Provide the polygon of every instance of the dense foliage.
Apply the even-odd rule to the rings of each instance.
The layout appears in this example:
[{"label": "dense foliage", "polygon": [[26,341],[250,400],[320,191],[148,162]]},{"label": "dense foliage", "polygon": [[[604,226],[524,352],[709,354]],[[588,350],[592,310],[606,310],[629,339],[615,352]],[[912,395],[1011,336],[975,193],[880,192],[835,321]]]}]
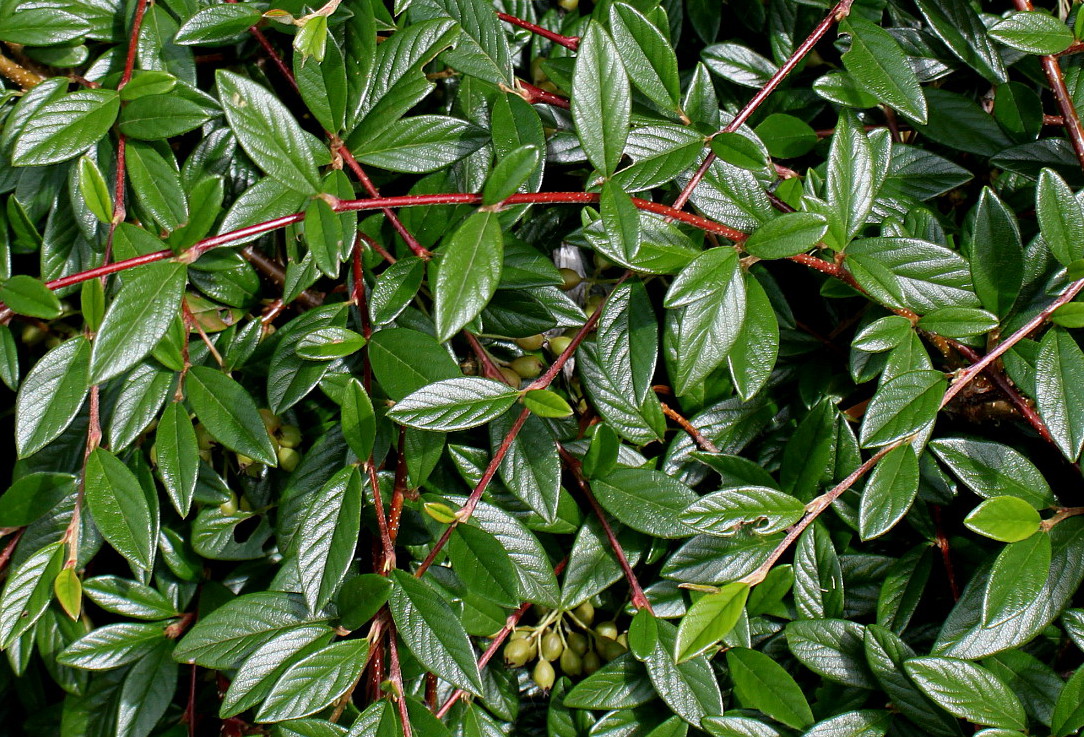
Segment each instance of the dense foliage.
[{"label": "dense foliage", "polygon": [[1084,172],[1082,11],[954,0],[597,0],[331,0],[326,4],[184,0],[11,0],[0,14],[0,117],[0,377],[7,386],[6,447],[17,458],[0,496],[0,730],[33,735],[464,735],[812,737],[1071,735],[1084,726],[1083,528],[1079,458],[1084,440],[1084,303]]}]

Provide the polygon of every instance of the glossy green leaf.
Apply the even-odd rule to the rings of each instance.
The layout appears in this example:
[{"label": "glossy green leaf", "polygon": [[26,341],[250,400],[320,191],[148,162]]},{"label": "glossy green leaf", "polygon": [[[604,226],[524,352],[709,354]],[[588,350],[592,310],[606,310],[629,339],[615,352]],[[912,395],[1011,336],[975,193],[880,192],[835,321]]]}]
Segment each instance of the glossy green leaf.
[{"label": "glossy green leaf", "polygon": [[997,557],[991,570],[983,601],[983,625],[994,626],[1006,622],[1019,615],[1028,604],[1036,599],[1047,579],[1052,555],[1050,535],[1040,533],[1007,545]]},{"label": "glossy green leaf", "polygon": [[576,132],[592,165],[608,177],[616,170],[627,140],[631,106],[631,91],[629,81],[617,48],[609,34],[598,22],[593,22],[588,27],[579,46],[572,81],[571,110]]},{"label": "glossy green leaf", "polygon": [[855,79],[881,102],[890,106],[921,124],[925,124],[927,119],[927,103],[917,79],[903,51],[891,34],[871,22],[857,16],[849,16],[841,25],[841,32],[851,34],[851,47],[843,56],[844,66]]},{"label": "glossy green leaf", "polygon": [[275,722],[306,716],[322,709],[344,693],[354,682],[357,674],[365,664],[369,649],[369,641],[362,639],[336,642],[292,663],[283,673],[267,696],[257,714],[257,720],[263,722]]},{"label": "glossy green leaf", "polygon": [[996,40],[1017,50],[1033,54],[1055,54],[1065,50],[1073,41],[1073,34],[1065,23],[1045,12],[1034,10],[1013,13],[989,29],[989,35]]},{"label": "glossy green leaf", "polygon": [[133,366],[149,354],[166,333],[175,315],[179,312],[187,280],[186,265],[174,263],[159,263],[142,267],[127,280],[117,297],[110,306],[94,343],[90,361],[90,382],[99,383],[120,374]]},{"label": "glossy green leaf", "polygon": [[148,572],[153,568],[159,525],[157,497],[150,495],[129,468],[109,452],[99,448],[94,450],[87,458],[84,492],[88,508],[104,538],[135,567]]},{"label": "glossy green leaf", "polygon": [[40,166],[65,161],[81,154],[106,135],[116,119],[120,108],[120,101],[116,91],[107,89],[83,89],[49,101],[36,111],[33,125],[27,126],[15,140],[11,161],[16,166]]},{"label": "glossy green leaf", "polygon": [[946,387],[946,381],[942,373],[935,371],[921,370],[904,373],[890,380],[880,387],[867,407],[860,434],[861,443],[865,447],[877,447],[887,445],[922,431],[934,419]]},{"label": "glossy green leaf", "polygon": [[754,708],[787,725],[797,729],[809,726],[815,721],[807,701],[800,688],[791,675],[767,655],[758,651],[742,648],[732,648],[726,652],[726,660],[734,685],[736,695],[743,705]]},{"label": "glossy green leaf", "polygon": [[1014,496],[996,496],[982,502],[964,520],[965,525],[970,529],[982,535],[1003,542],[1017,542],[1025,539],[1038,532],[1041,518],[1034,508],[1024,500]]},{"label": "glossy green leaf", "polygon": [[438,267],[434,286],[435,318],[438,339],[442,342],[449,339],[479,314],[492,297],[500,280],[503,256],[503,235],[497,214],[492,212],[478,212],[469,217],[452,235],[445,246]]},{"label": "glossy green leaf", "polygon": [[1063,454],[1072,461],[1078,458],[1084,445],[1084,353],[1069,332],[1061,328],[1054,328],[1047,332],[1042,339],[1036,365],[1036,398],[1039,412]]},{"label": "glossy green leaf", "polygon": [[189,372],[186,380],[187,398],[200,422],[205,426],[211,436],[230,449],[271,466],[277,465],[275,449],[254,401],[241,385],[220,371],[208,367],[194,366]]},{"label": "glossy green leaf", "polygon": [[740,618],[749,594],[749,584],[737,582],[726,584],[717,592],[707,594],[697,600],[682,618],[677,634],[675,659],[680,662],[695,656],[709,648],[730,633]]},{"label": "glossy green leaf", "polygon": [[1010,689],[986,669],[976,664],[955,658],[937,657],[923,657],[907,660],[904,664],[907,673],[921,690],[942,708],[955,716],[980,724],[1010,729],[1025,729],[1025,714],[1020,702]]},{"label": "glossy green leaf", "polygon": [[91,350],[89,341],[80,336],[65,342],[48,352],[30,371],[20,387],[16,402],[15,438],[19,456],[26,457],[40,450],[61,435],[79,411],[88,392],[88,375]]},{"label": "glossy green leaf", "polygon": [[62,312],[62,307],[56,295],[41,281],[27,275],[17,275],[0,284],[0,301],[16,313],[23,315],[49,320],[59,317]]},{"label": "glossy green leaf", "polygon": [[766,259],[786,258],[806,251],[814,247],[827,234],[828,224],[823,215],[812,213],[789,213],[769,221],[753,232],[742,246],[751,255]]},{"label": "glossy green leaf", "polygon": [[870,476],[863,491],[859,513],[860,534],[865,541],[881,536],[893,528],[909,511],[919,491],[920,471],[918,458],[912,445],[906,444],[889,452],[876,466]]}]

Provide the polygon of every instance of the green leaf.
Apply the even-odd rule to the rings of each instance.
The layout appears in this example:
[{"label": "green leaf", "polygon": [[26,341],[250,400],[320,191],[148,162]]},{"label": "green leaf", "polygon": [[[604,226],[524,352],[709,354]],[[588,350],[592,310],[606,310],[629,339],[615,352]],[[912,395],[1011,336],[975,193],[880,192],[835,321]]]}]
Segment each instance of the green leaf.
[{"label": "green leaf", "polygon": [[254,163],[277,181],[289,188],[304,194],[315,194],[321,184],[307,137],[284,104],[259,84],[231,72],[220,70],[216,74],[216,80],[228,122],[245,152]]},{"label": "green leaf", "polygon": [[794,116],[783,113],[773,113],[758,124],[755,129],[757,135],[767,148],[771,157],[786,159],[801,156],[809,152],[819,140],[816,133],[806,122]]},{"label": "green leaf", "polygon": [[905,670],[919,688],[936,703],[951,714],[975,723],[1008,729],[1024,730],[1025,726],[1025,713],[1016,695],[1000,680],[988,670],[976,664],[961,659],[942,657],[922,657],[909,659],[904,664]]},{"label": "green leaf", "polygon": [[462,524],[455,527],[448,544],[448,556],[455,570],[472,593],[504,607],[516,607],[522,600],[522,594],[517,586],[518,578],[511,559],[506,551],[495,537],[484,530],[468,524]]},{"label": "green leaf", "polygon": [[961,60],[969,67],[974,69],[993,84],[1003,84],[1008,78],[1003,63],[996,47],[989,39],[986,27],[976,11],[967,0],[916,0],[916,4],[932,30],[943,43]]},{"label": "green leaf", "polygon": [[199,448],[196,433],[188,414],[181,403],[175,402],[169,404],[159,419],[155,437],[155,455],[159,476],[177,512],[184,518],[188,515],[195,492],[199,474]]},{"label": "green leaf", "polygon": [[1061,21],[1046,12],[1032,10],[1013,13],[990,28],[989,35],[996,40],[1017,50],[1033,54],[1055,54],[1065,50],[1074,40],[1072,31]]},{"label": "green leaf", "polygon": [[333,643],[290,664],[277,681],[257,713],[257,722],[277,722],[313,714],[331,703],[349,689],[365,665],[369,650],[369,642],[363,638]]},{"label": "green leaf", "polygon": [[997,496],[984,501],[967,515],[963,523],[973,531],[990,538],[1009,543],[1023,540],[1035,534],[1039,529],[1041,518],[1034,508],[1024,500],[1014,496]]},{"label": "green leaf", "polygon": [[69,667],[98,671],[122,667],[140,659],[165,640],[164,628],[161,623],[141,622],[124,622],[101,626],[84,635],[69,645],[57,658],[60,663]]},{"label": "green leaf", "polygon": [[862,540],[868,540],[881,536],[893,528],[909,511],[919,491],[920,471],[918,458],[912,445],[906,444],[893,450],[880,460],[869,477],[862,495],[859,513],[859,524]]},{"label": "green leaf", "polygon": [[607,299],[598,322],[597,345],[601,362],[614,380],[624,387],[631,385],[633,401],[642,404],[648,400],[659,352],[659,334],[658,321],[642,282],[630,281],[616,286]]},{"label": "green leaf", "polygon": [[426,430],[435,430],[447,432],[475,427],[495,419],[514,404],[519,395],[517,391],[500,382],[476,377],[463,377],[435,382],[416,391],[398,402],[388,413],[388,418],[405,426]]},{"label": "green leaf", "polygon": [[1068,459],[1072,461],[1078,458],[1084,445],[1084,353],[1069,332],[1062,328],[1053,328],[1043,335],[1036,364],[1036,399],[1040,415],[1048,427],[1057,446]]},{"label": "green leaf", "polygon": [[1084,303],[1071,302],[1067,304],[1062,305],[1056,309],[1050,317],[1050,322],[1056,325],[1067,328],[1080,328],[1084,327]]},{"label": "green leaf", "polygon": [[839,233],[839,244],[833,247],[840,249],[863,228],[872,207],[875,195],[874,188],[878,178],[874,169],[873,151],[868,138],[852,113],[845,112],[840,115],[829,152],[825,188],[827,200],[842,227],[843,232]]},{"label": "green leaf", "polygon": [[419,257],[410,256],[401,258],[382,272],[379,276],[369,296],[369,309],[372,322],[377,325],[384,325],[393,321],[406,308],[417,293],[425,274],[425,262]]},{"label": "green leaf", "polygon": [[20,564],[12,567],[0,596],[0,648],[7,649],[18,638],[35,624],[45,611],[53,595],[52,582],[62,568],[64,560],[64,545],[58,542],[46,545],[24,559]]},{"label": "green leaf", "polygon": [[861,428],[860,439],[863,447],[875,447],[884,446],[923,431],[934,420],[947,384],[943,374],[937,371],[919,370],[902,374],[884,383],[868,404]]},{"label": "green leaf", "polygon": [[745,648],[730,648],[725,656],[737,697],[743,705],[759,710],[774,719],[796,729],[808,727],[815,721],[807,701],[801,689],[790,674],[771,658],[763,653]]},{"label": "green leaf", "polygon": [[710,663],[702,655],[675,665],[674,659],[677,631],[674,625],[665,620],[658,620],[656,645],[654,650],[644,662],[653,685],[658,693],[673,712],[692,725],[699,726],[705,717],[723,713],[722,697]]},{"label": "green leaf", "polygon": [[64,568],[57,575],[53,582],[54,593],[58,602],[63,610],[73,620],[78,620],[82,609],[82,587],[80,579],[73,568]]},{"label": "green leaf", "polygon": [[23,527],[29,525],[57,506],[61,501],[75,492],[76,477],[71,474],[43,472],[36,472],[24,476],[13,482],[0,498],[0,527],[11,528]]},{"label": "green leaf", "polygon": [[364,574],[348,579],[342,586],[336,600],[336,604],[343,627],[352,630],[358,629],[371,620],[387,601],[392,587],[391,581],[386,577],[376,574]]},{"label": "green leaf", "polygon": [[487,206],[496,205],[520,190],[539,168],[542,161],[542,154],[539,148],[533,145],[525,145],[514,149],[499,160],[486,180],[482,195],[483,204]]},{"label": "green leaf", "polygon": [[96,526],[108,542],[136,568],[152,571],[157,543],[159,523],[157,498],[149,494],[129,468],[108,451],[97,448],[87,458],[84,485],[87,504]]},{"label": "green leaf", "polygon": [[640,215],[628,194],[615,182],[607,181],[603,186],[600,196],[599,206],[602,224],[611,243],[627,260],[634,259],[638,253],[642,239]]},{"label": "green leaf", "polygon": [[579,45],[572,81],[571,111],[576,133],[590,162],[606,176],[612,175],[618,166],[627,140],[631,109],[631,92],[628,78],[616,45],[601,24],[595,21],[590,23]]},{"label": "green leaf", "polygon": [[522,398],[523,404],[534,414],[540,417],[555,418],[569,417],[574,413],[566,400],[551,390],[532,390],[525,393]]},{"label": "green leaf", "polygon": [[703,652],[730,633],[740,618],[749,594],[749,584],[735,582],[724,585],[718,592],[707,594],[698,599],[682,618],[677,634],[675,656],[676,662],[682,662]]},{"label": "green leaf", "polygon": [[476,151],[486,143],[488,131],[471,123],[451,117],[438,115],[419,115],[405,118],[394,122],[373,135],[356,140],[352,136],[350,145],[358,161],[392,171],[410,173],[425,173],[443,169]]},{"label": "green leaf", "polygon": [[102,174],[93,160],[86,156],[79,158],[78,166],[79,178],[79,190],[85,204],[100,222],[109,223],[113,216],[113,204],[111,194]]},{"label": "green leaf", "polygon": [[465,73],[498,85],[510,86],[514,84],[512,57],[507,37],[492,9],[484,0],[423,0],[411,6],[411,15],[426,19],[450,17],[458,22],[462,30],[462,35],[454,50],[445,53],[445,58],[450,66]]},{"label": "green leaf", "polygon": [[27,275],[20,274],[12,277],[0,285],[0,300],[13,311],[19,314],[49,320],[59,317],[63,311],[59,300],[53,292],[40,280]]},{"label": "green leaf", "polygon": [[261,21],[263,12],[261,7],[255,3],[236,3],[210,6],[202,9],[193,15],[182,25],[174,38],[174,43],[184,45],[211,45],[239,40],[238,38]]},{"label": "green leaf", "polygon": [[173,657],[179,662],[195,663],[211,669],[228,669],[237,667],[252,652],[276,635],[311,624],[314,620],[308,618],[308,610],[301,596],[297,594],[272,591],[262,591],[235,597],[199,620],[177,644]]},{"label": "green leaf", "polygon": [[1036,196],[1036,212],[1039,222],[1043,239],[1059,262],[1068,266],[1084,257],[1084,246],[1076,235],[1084,231],[1084,210],[1066,183],[1057,173],[1050,169],[1043,169],[1040,174]]},{"label": "green leaf", "polygon": [[743,248],[750,254],[766,259],[786,258],[807,251],[815,246],[827,233],[828,223],[823,214],[796,212],[786,214],[769,221],[757,229],[743,244]]},{"label": "green leaf", "polygon": [[396,570],[391,573],[395,584],[388,602],[397,628],[413,655],[427,668],[443,679],[469,692],[481,695],[483,686],[476,662],[474,650],[459,619],[444,600],[428,585],[403,571]]},{"label": "green leaf", "polygon": [[624,3],[614,3],[610,8],[608,19],[614,43],[632,83],[650,100],[664,110],[680,110],[680,85],[677,59],[674,47],[659,28],[634,7]]},{"label": "green leaf", "polygon": [[317,492],[312,494],[307,510],[303,513],[295,540],[297,544],[297,557],[302,590],[311,612],[319,612],[332,599],[346,575],[352,562],[360,528],[363,483],[358,467],[350,466],[340,470]]},{"label": "green leaf", "polygon": [[351,355],[360,350],[366,343],[365,337],[349,329],[338,327],[319,328],[299,340],[295,350],[299,357],[310,360],[326,361]]},{"label": "green leaf", "polygon": [[756,534],[769,534],[786,529],[804,515],[805,505],[794,497],[771,488],[759,486],[736,486],[726,488],[699,498],[680,514],[680,518],[683,523],[701,532],[716,535],[727,535],[735,533],[740,525],[750,525]]},{"label": "green leaf", "polygon": [[961,438],[940,438],[930,443],[930,447],[940,460],[972,491],[985,498],[1006,495],[1018,497],[1026,501],[1037,510],[1056,505],[1056,501],[1049,485],[1041,473],[1028,458],[1013,448],[1003,444],[981,440]]},{"label": "green leaf", "polygon": [[658,471],[646,469],[619,468],[604,477],[593,479],[592,488],[602,507],[622,522],[635,529],[658,537],[675,538],[692,536],[693,531],[679,519],[683,511],[696,499],[696,495],[686,486],[672,477]]},{"label": "green leaf", "polygon": [[848,620],[828,618],[797,619],[786,626],[786,635],[788,646],[796,658],[810,670],[830,680],[848,686],[860,688],[874,688],[874,681],[863,652],[864,627]]},{"label": "green leaf", "polygon": [[501,276],[503,256],[503,235],[498,216],[495,212],[478,212],[470,216],[451,236],[443,249],[434,284],[435,318],[437,336],[441,343],[449,339],[479,314],[493,296]]},{"label": "green leaf", "polygon": [[763,148],[744,134],[724,131],[717,134],[711,138],[710,146],[713,153],[721,160],[740,168],[752,171],[763,171],[769,164]]},{"label": "green leaf", "polygon": [[927,103],[915,74],[905,54],[891,34],[869,21],[855,15],[850,15],[840,25],[840,32],[851,35],[851,47],[843,56],[844,66],[861,86],[865,88],[881,102],[897,110],[920,124],[925,124],[927,120]]},{"label": "green leaf", "polygon": [[181,135],[200,127],[215,117],[217,112],[189,99],[170,94],[147,94],[129,102],[121,111],[118,128],[125,136],[146,141],[162,140]]},{"label": "green leaf", "polygon": [[1016,217],[991,189],[984,187],[975,211],[975,221],[971,238],[970,264],[975,291],[985,307],[1003,318],[1013,307],[1021,288],[1024,269],[1024,255]]},{"label": "green leaf", "polygon": [[408,395],[434,382],[462,376],[457,364],[432,336],[413,330],[402,328],[393,328],[375,332],[369,342],[368,351],[374,375],[391,400],[400,401]]},{"label": "green leaf", "polygon": [[339,271],[340,255],[343,251],[343,241],[345,236],[339,216],[323,198],[317,197],[311,201],[305,211],[304,226],[305,239],[316,265],[326,276],[336,277]]},{"label": "green leaf", "polygon": [[70,424],[82,406],[88,391],[88,377],[90,344],[83,336],[77,336],[52,349],[31,369],[20,387],[16,402],[15,439],[19,457],[23,458],[31,455],[58,438]]},{"label": "green leaf", "polygon": [[193,366],[189,372],[186,380],[187,398],[195,413],[212,437],[228,448],[270,466],[278,465],[274,446],[256,406],[250,395],[235,381],[218,370],[203,366]]},{"label": "green leaf", "polygon": [[109,575],[86,579],[83,583],[84,594],[99,607],[109,612],[139,619],[156,620],[177,616],[177,608],[157,590],[139,582]]},{"label": "green leaf", "polygon": [[1069,679],[1058,696],[1051,720],[1052,734],[1056,737],[1065,737],[1077,731],[1084,726],[1084,668],[1078,668]]},{"label": "green leaf", "polygon": [[657,697],[643,665],[629,655],[622,655],[612,661],[579,682],[566,694],[563,703],[566,707],[585,709],[626,709],[641,705]]},{"label": "green leaf", "polygon": [[46,102],[35,112],[33,124],[24,128],[15,140],[11,155],[11,163],[16,166],[40,166],[62,162],[80,155],[106,135],[116,119],[120,108],[120,101],[116,91],[107,89],[83,89]]},{"label": "green leaf", "polygon": [[146,265],[133,273],[109,308],[94,343],[90,361],[90,383],[99,383],[119,375],[141,361],[151,352],[166,333],[174,317],[179,313],[187,279],[187,268],[184,264],[166,262]]},{"label": "green leaf", "polygon": [[1026,539],[1008,544],[997,557],[991,570],[984,595],[982,622],[984,626],[992,627],[1015,618],[1032,602],[1039,596],[1048,577],[1052,553],[1050,535],[1043,533],[1032,535]]},{"label": "green leaf", "polygon": [[984,334],[996,328],[999,322],[996,316],[985,310],[967,307],[941,307],[921,317],[918,322],[918,327],[945,337],[954,338],[961,338]]},{"label": "green leaf", "polygon": [[372,451],[376,435],[376,417],[372,403],[362,384],[356,378],[351,378],[344,387],[342,405],[342,433],[351,449],[359,459],[367,459]]}]

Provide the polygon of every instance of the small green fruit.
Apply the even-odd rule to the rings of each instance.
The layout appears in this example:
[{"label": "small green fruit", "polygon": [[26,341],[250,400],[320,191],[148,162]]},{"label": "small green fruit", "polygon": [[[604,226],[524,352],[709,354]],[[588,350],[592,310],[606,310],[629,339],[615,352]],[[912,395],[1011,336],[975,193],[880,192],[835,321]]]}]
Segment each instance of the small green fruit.
[{"label": "small green fruit", "polygon": [[278,436],[280,445],[287,448],[296,448],[301,444],[302,438],[301,431],[297,426],[291,425],[284,425],[279,429]]},{"label": "small green fruit", "polygon": [[598,647],[601,658],[608,662],[618,657],[626,652],[627,648],[614,640],[603,639],[598,642]]},{"label": "small green fruit", "polygon": [[540,652],[542,659],[551,661],[557,660],[561,655],[564,650],[564,644],[560,636],[554,632],[547,632],[542,638],[540,646]]},{"label": "small green fruit", "polygon": [[555,355],[560,355],[566,350],[573,340],[566,336],[557,336],[549,339],[549,350]]},{"label": "small green fruit", "polygon": [[568,11],[573,11],[578,8],[579,0],[558,0],[558,4],[563,10]]},{"label": "small green fruit", "polygon": [[561,669],[564,673],[570,676],[577,676],[582,673],[583,665],[582,658],[568,647],[561,655],[559,661]]},{"label": "small green fruit", "polygon": [[510,367],[517,375],[523,379],[533,379],[539,376],[544,368],[544,363],[537,357],[532,355],[528,355],[517,358],[511,362]]},{"label": "small green fruit", "polygon": [[586,600],[572,611],[573,614],[579,622],[588,627],[592,626],[595,615],[595,610],[590,600]]},{"label": "small green fruit", "polygon": [[583,657],[583,671],[585,675],[590,675],[599,670],[602,664],[599,655],[593,650],[589,650]]},{"label": "small green fruit", "polygon": [[280,468],[289,473],[294,471],[300,462],[301,458],[301,454],[292,447],[288,447],[284,445],[278,449],[277,456]]},{"label": "small green fruit", "polygon": [[580,656],[584,655],[587,651],[589,646],[587,638],[582,634],[578,632],[572,632],[567,635],[566,640],[568,649]]},{"label": "small green fruit", "polygon": [[563,283],[560,288],[567,291],[572,289],[579,285],[583,280],[579,273],[572,269],[568,268],[561,268],[560,272],[563,279]]},{"label": "small green fruit", "polygon": [[519,388],[521,381],[521,377],[516,371],[511,368],[505,367],[501,367],[500,372],[505,383],[515,388]]},{"label": "small green fruit", "polygon": [[521,667],[527,664],[534,655],[535,649],[529,641],[525,639],[517,639],[509,642],[504,649],[504,658],[506,663],[513,667]]},{"label": "small green fruit", "polygon": [[541,334],[538,334],[524,338],[518,338],[515,342],[520,348],[526,351],[535,351],[541,349],[545,343],[545,336]]},{"label": "small green fruit", "polygon": [[269,434],[274,434],[282,425],[281,419],[270,410],[262,407],[259,411],[262,420]]},{"label": "small green fruit", "polygon": [[556,674],[551,664],[545,660],[539,660],[532,672],[532,679],[538,687],[547,692],[554,685]]},{"label": "small green fruit", "polygon": [[600,623],[595,629],[595,633],[598,637],[610,640],[616,640],[618,636],[618,631],[615,623],[611,621]]}]

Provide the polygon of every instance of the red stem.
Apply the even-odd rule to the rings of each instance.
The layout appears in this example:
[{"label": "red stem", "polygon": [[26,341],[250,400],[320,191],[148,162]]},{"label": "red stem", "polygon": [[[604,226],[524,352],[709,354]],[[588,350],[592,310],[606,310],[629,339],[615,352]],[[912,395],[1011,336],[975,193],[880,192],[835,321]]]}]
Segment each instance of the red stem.
[{"label": "red stem", "polygon": [[517,90],[526,101],[531,104],[548,104],[565,109],[570,109],[570,103],[568,99],[542,89],[534,85],[522,80],[516,80]]},{"label": "red stem", "polygon": [[[846,17],[854,0],[841,0],[815,28],[768,81],[725,127],[719,133],[733,132],[741,127],[823,37],[832,26]],[[694,175],[681,191],[673,206],[678,209],[682,209],[716,157],[714,153],[709,151],[704,161]]]},{"label": "red stem", "polygon": [[375,511],[382,548],[383,560],[377,571],[381,576],[387,576],[395,566],[395,557],[394,548],[389,531],[379,484],[379,479],[371,456],[369,460],[365,465],[373,493]]},{"label": "red stem", "polygon": [[390,678],[396,692],[393,696],[397,706],[401,722],[403,737],[412,737],[412,731],[406,701],[406,694],[403,681],[396,636],[396,629],[393,623],[388,626],[388,642],[390,657]]},{"label": "red stem", "polygon": [[117,87],[118,92],[130,81],[134,71],[134,67],[138,46],[138,38],[146,9],[148,4],[148,0],[139,0],[137,4],[133,21],[126,58],[124,69]]},{"label": "red stem", "polygon": [[530,22],[503,12],[497,12],[497,16],[501,20],[525,29],[537,35],[560,45],[572,51],[577,51],[580,40],[578,37],[570,37],[549,30]]}]

